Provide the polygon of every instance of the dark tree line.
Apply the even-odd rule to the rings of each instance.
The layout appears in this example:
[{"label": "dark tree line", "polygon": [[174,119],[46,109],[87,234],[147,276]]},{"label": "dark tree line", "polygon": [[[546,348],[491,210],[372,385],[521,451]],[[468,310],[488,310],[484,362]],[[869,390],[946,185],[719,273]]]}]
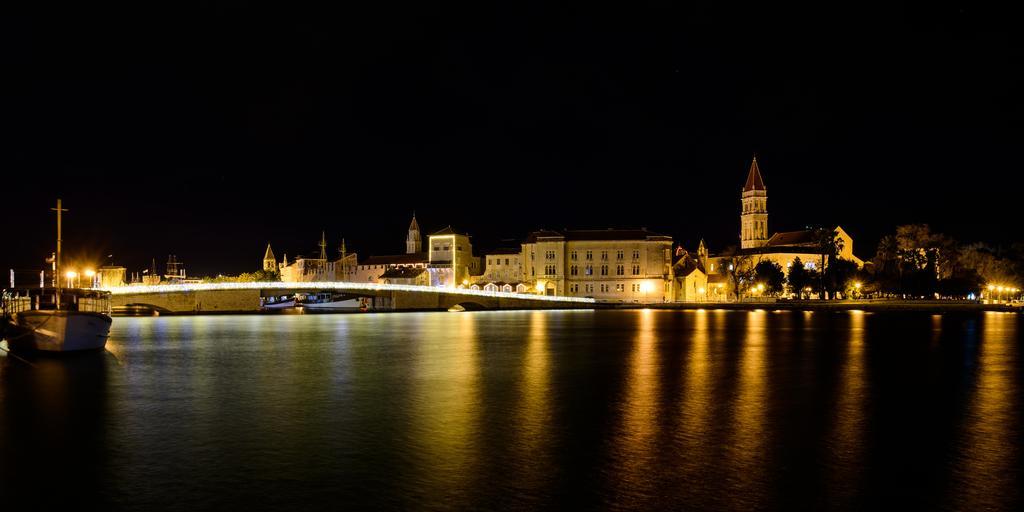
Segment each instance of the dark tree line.
[{"label": "dark tree line", "polygon": [[942,297],[961,298],[979,294],[988,283],[1009,284],[1020,283],[1024,258],[1024,245],[1016,244],[1008,249],[977,243],[961,243],[944,234],[932,232],[927,224],[898,226],[895,233],[883,237],[869,266],[871,291],[883,296],[914,297]]}]

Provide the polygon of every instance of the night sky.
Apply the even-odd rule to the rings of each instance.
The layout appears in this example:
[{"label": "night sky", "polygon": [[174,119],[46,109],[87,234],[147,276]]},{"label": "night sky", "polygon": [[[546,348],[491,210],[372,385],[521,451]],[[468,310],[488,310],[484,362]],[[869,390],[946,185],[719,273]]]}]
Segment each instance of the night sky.
[{"label": "night sky", "polygon": [[68,209],[65,238],[68,259],[112,260],[135,271],[176,253],[194,276],[256,270],[269,240],[278,254],[313,253],[322,228],[334,250],[342,237],[361,255],[402,253],[406,228],[413,210],[427,233],[450,224],[471,234],[478,249],[506,245],[534,229],[640,227],[666,232],[692,249],[703,236],[714,251],[738,240],[739,194],[752,154],[757,152],[769,193],[770,231],[799,229],[808,224],[841,224],[854,238],[857,255],[870,258],[878,238],[902,223],[926,222],[961,239],[1005,243],[1021,238],[1024,147],[1024,46],[1019,13],[999,9],[996,2],[763,3],[753,7],[712,1],[565,6],[506,3],[503,8],[456,6],[453,2],[383,3],[326,10],[277,2],[132,3],[116,6],[12,11],[1,17],[0,192],[5,202],[0,268],[38,269],[53,247],[55,215],[48,210],[60,196]]}]

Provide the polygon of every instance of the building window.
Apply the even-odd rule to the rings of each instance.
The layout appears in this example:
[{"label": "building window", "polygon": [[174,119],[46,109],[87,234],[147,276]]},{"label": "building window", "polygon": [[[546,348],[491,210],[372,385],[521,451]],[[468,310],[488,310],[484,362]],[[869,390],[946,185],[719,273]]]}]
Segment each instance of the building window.
[{"label": "building window", "polygon": [[545,255],[545,259],[551,260],[555,259],[555,252],[553,251],[546,251]]},{"label": "building window", "polygon": [[585,275],[593,275],[593,268],[591,265],[587,265],[585,268]]},{"label": "building window", "polygon": [[618,260],[624,259],[624,251],[622,250],[618,250],[616,254]]},{"label": "building window", "polygon": [[634,250],[633,253],[633,259],[635,259],[635,260],[640,258],[640,251],[638,250]]},{"label": "building window", "polygon": [[635,275],[639,275],[640,273],[640,266],[638,265],[633,265],[632,270],[632,274]]},{"label": "building window", "polygon": [[586,252],[586,260],[593,260],[593,251],[589,250],[587,251]]},{"label": "building window", "polygon": [[619,292],[624,292],[624,284],[620,283],[617,283],[616,286],[616,291]]},{"label": "building window", "polygon": [[624,265],[617,265],[616,270],[616,275],[624,275]]},{"label": "building window", "polygon": [[576,261],[577,259],[577,250],[576,252],[575,250],[571,252],[570,257],[571,260]]},{"label": "building window", "polygon": [[608,274],[608,265],[602,265],[601,268],[601,275],[603,276],[607,276]]},{"label": "building window", "polygon": [[608,259],[608,252],[609,251],[605,250],[601,252],[601,258],[603,261],[607,261]]},{"label": "building window", "polygon": [[577,275],[578,271],[578,267],[576,265],[572,265],[571,267],[570,265],[570,275],[574,275],[573,276]]},{"label": "building window", "polygon": [[505,265],[509,265],[509,258],[505,258],[504,263]]}]

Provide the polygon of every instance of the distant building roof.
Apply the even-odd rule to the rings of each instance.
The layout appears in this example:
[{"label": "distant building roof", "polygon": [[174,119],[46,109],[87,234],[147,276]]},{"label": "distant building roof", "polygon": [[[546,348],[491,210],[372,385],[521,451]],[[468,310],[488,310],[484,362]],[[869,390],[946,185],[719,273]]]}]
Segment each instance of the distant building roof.
[{"label": "distant building roof", "polygon": [[419,276],[427,270],[423,268],[405,267],[394,267],[386,270],[383,274],[379,276],[379,279],[412,279]]},{"label": "distant building roof", "polygon": [[361,265],[401,265],[424,264],[428,262],[428,254],[424,252],[414,253],[393,255],[371,256],[362,262]]},{"label": "distant building roof", "polygon": [[668,241],[672,240],[670,236],[655,233],[648,231],[644,228],[638,229],[614,229],[610,228],[603,230],[565,230],[561,232],[546,230],[535,231],[527,237],[526,243],[535,243],[540,239],[563,239],[567,241],[606,241],[629,240],[645,240]]},{"label": "distant building roof", "polygon": [[765,244],[767,246],[783,246],[806,245],[816,245],[815,232],[811,230],[799,230],[801,231],[780,232],[774,233]]},{"label": "distant building roof", "polygon": [[743,191],[762,190],[766,190],[759,168],[756,157],[756,154],[753,159],[749,170],[747,179],[744,186]]},{"label": "distant building roof", "polygon": [[520,255],[522,248],[502,248],[500,249],[496,249],[489,251],[484,254],[488,255]]},{"label": "distant building roof", "polygon": [[272,251],[270,243],[268,243],[267,247],[265,252],[264,261],[272,260],[276,260],[273,252]]},{"label": "distant building roof", "polygon": [[413,231],[420,232],[420,229],[414,213],[409,227],[409,231]]},{"label": "distant building roof", "polygon": [[456,235],[469,236],[467,233],[465,233],[454,230],[449,224],[449,226],[430,235],[431,236]]}]

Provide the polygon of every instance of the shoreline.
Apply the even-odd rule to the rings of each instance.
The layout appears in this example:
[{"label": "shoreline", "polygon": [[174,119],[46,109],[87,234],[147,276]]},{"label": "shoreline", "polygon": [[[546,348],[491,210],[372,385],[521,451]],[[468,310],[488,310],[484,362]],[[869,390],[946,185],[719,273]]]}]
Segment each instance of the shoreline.
[{"label": "shoreline", "polygon": [[[998,311],[999,312],[1024,313],[1024,308],[1018,306],[952,301],[878,301],[864,300],[825,301],[803,300],[805,301],[739,302],[653,303],[649,304],[632,303],[626,304],[599,303],[587,308],[578,307],[561,309],[541,308],[505,309],[500,311],[568,311],[591,310],[629,310],[646,309],[686,311],[695,310],[722,310],[745,311],[765,310],[784,311],[854,311],[877,312],[918,312],[941,313]],[[246,315],[345,315],[375,313],[387,313],[448,312],[442,309],[410,309],[406,310],[379,310],[362,312],[352,311],[333,311],[299,312],[287,310],[277,310],[261,311],[256,310],[164,312],[157,314],[129,314],[111,315],[117,318],[161,316]]]},{"label": "shoreline", "polygon": [[962,301],[935,301],[853,300],[831,301],[803,300],[799,301],[727,302],[681,303],[664,303],[644,305],[634,304],[614,305],[615,309],[705,310],[712,309],[741,310],[826,311],[912,312],[927,312],[938,313],[994,311],[1020,313],[1024,310],[1021,306],[1015,306]]}]

